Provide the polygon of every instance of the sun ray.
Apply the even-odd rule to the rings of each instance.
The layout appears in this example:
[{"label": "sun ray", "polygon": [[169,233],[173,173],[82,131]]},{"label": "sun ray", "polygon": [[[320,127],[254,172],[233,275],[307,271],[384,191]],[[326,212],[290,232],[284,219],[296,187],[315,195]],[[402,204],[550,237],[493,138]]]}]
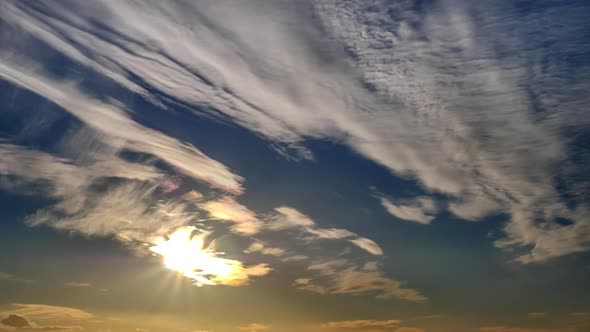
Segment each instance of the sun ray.
[{"label": "sun ray", "polygon": [[240,261],[218,257],[223,254],[206,245],[206,240],[209,235],[209,232],[197,232],[196,227],[184,227],[177,230],[172,234],[166,238],[159,238],[154,242],[154,246],[150,247],[151,251],[162,256],[164,264],[167,268],[181,273],[186,277],[191,279],[196,286],[211,285],[226,285],[237,286],[247,284],[249,280],[249,275],[264,275],[271,269],[263,264],[247,268]]}]

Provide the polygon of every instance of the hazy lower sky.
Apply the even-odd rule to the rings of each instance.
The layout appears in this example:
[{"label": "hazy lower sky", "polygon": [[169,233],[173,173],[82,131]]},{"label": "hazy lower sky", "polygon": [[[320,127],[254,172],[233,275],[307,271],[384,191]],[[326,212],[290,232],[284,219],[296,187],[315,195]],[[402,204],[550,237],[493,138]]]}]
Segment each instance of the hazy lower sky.
[{"label": "hazy lower sky", "polygon": [[0,1],[0,331],[171,332],[590,332],[590,114],[590,2],[579,0],[347,0],[93,0]]}]

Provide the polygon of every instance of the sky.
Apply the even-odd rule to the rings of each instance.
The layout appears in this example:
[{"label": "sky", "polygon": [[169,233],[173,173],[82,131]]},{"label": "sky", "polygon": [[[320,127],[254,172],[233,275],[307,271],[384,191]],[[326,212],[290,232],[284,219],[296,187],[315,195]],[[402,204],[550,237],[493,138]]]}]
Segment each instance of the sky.
[{"label": "sky", "polygon": [[205,0],[201,1],[113,0],[5,0],[0,7],[0,331],[185,332],[590,332],[590,117],[585,113],[590,102],[590,2],[579,0],[346,0]]}]

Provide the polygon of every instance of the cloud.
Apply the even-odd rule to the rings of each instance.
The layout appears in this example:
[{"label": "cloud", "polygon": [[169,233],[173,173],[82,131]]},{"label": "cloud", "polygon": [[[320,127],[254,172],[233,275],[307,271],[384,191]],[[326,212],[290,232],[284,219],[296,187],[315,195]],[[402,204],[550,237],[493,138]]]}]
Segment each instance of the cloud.
[{"label": "cloud", "polygon": [[346,238],[357,235],[350,231],[344,229],[332,228],[327,229],[323,228],[306,228],[305,230],[312,238],[319,239],[329,239],[336,240]]},{"label": "cloud", "polygon": [[426,198],[419,198],[408,201],[404,201],[397,204],[385,197],[380,197],[381,203],[389,213],[398,218],[403,220],[416,222],[429,225],[434,218],[434,215],[437,211],[436,203],[432,199]]},{"label": "cloud", "polygon": [[298,229],[307,234],[309,239],[316,240],[323,239],[338,240],[356,236],[356,233],[354,233],[345,229],[331,228],[319,228],[313,220],[296,209],[289,207],[282,206],[274,209],[276,214],[269,218],[266,228],[270,230],[276,230]]},{"label": "cloud", "polygon": [[[477,4],[473,2],[443,2],[430,6],[413,6],[411,2],[310,2],[313,20],[295,3],[254,7],[250,1],[204,3],[106,2],[88,3],[53,3],[42,12],[24,2],[2,3],[2,18],[11,29],[20,30],[42,41],[71,59],[100,73],[158,105],[167,97],[201,108],[194,113],[223,119],[253,130],[280,146],[292,146],[309,156],[304,144],[307,139],[326,139],[344,144],[400,176],[414,178],[429,193],[441,193],[450,211],[462,219],[477,220],[500,212],[510,216],[505,238],[497,242],[499,248],[532,248],[530,253],[519,257],[520,263],[542,262],[555,257],[588,250],[590,235],[586,202],[574,207],[566,203],[553,181],[555,173],[567,179],[568,188],[576,192],[587,192],[587,184],[568,179],[585,171],[568,153],[564,128],[580,128],[588,123],[583,112],[589,96],[576,92],[588,90],[583,67],[572,74],[563,60],[583,52],[582,43],[571,42],[571,36],[583,35],[583,22],[576,7],[542,6],[533,8],[530,16],[517,18],[501,4]],[[106,113],[125,129],[114,137],[124,137],[129,148],[150,153],[192,176],[229,190],[240,191],[239,179],[192,148],[159,136],[156,144],[137,138],[146,136],[146,129],[129,128],[116,113],[91,110],[54,93],[52,86],[26,77],[33,74],[11,64],[3,66],[1,76],[50,98],[112,138],[102,118]],[[393,211],[424,223],[433,215],[396,205]],[[114,32],[106,35],[97,33],[95,21]],[[353,59],[342,62],[340,49],[346,49]],[[548,27],[538,23],[545,17],[557,17]],[[191,167],[196,159],[211,165],[206,168]],[[141,79],[147,89],[130,80],[131,75]],[[572,221],[570,225],[561,225],[560,218]],[[547,40],[553,41],[550,47],[540,43]],[[545,54],[558,54],[548,60]],[[529,35],[544,36],[532,40]],[[566,75],[570,84],[562,84]],[[201,19],[215,16],[215,21]],[[486,24],[501,21],[507,24]]]},{"label": "cloud", "polygon": [[93,286],[89,283],[83,282],[66,282],[64,285],[68,287],[77,288],[84,288],[91,287]]},{"label": "cloud", "polygon": [[393,328],[399,325],[402,322],[399,320],[350,320],[346,321],[329,322],[321,325],[325,328],[350,329],[371,328]]},{"label": "cloud", "polygon": [[4,330],[33,331],[64,331],[81,330],[84,329],[80,326],[43,326],[29,321],[25,318],[20,316],[11,314],[7,317],[0,320],[0,330]]},{"label": "cloud", "polygon": [[[46,194],[56,198],[56,203],[41,209],[26,218],[26,223],[30,226],[46,225],[62,230],[93,236],[115,237],[136,250],[145,251],[144,243],[151,243],[196,221],[198,214],[186,204],[166,195],[179,189],[182,177],[175,175],[165,175],[171,171],[163,167],[156,167],[154,160],[163,161],[181,175],[209,184],[214,189],[236,194],[244,192],[241,186],[242,178],[234,174],[224,165],[208,157],[192,145],[140,124],[130,117],[123,105],[109,98],[99,99],[88,94],[75,83],[57,80],[35,66],[30,66],[26,60],[17,63],[11,62],[12,57],[4,57],[0,63],[0,78],[32,92],[55,104],[81,122],[81,126],[65,133],[51,150],[53,154],[31,149],[0,140],[0,152],[4,157],[0,162],[0,174],[9,176],[0,185],[9,190],[30,190],[31,185],[40,185],[45,192],[32,192],[38,195]],[[147,162],[129,161],[122,156],[130,151],[152,156]],[[194,190],[186,193],[182,199],[192,202],[198,200],[198,193]],[[246,275],[261,275],[264,265],[256,265]],[[31,128],[39,127],[37,123],[31,123],[27,126]],[[240,226],[239,231],[249,231]]]},{"label": "cloud", "polygon": [[83,310],[75,308],[60,306],[37,304],[13,304],[14,309],[2,312],[1,314],[22,316],[34,320],[61,320],[68,319],[81,320],[93,318],[93,314]]},{"label": "cloud", "polygon": [[[581,85],[555,84],[564,68],[539,54],[529,57],[522,41],[530,33],[555,33],[567,17],[552,14],[551,9],[535,8],[535,13],[518,22],[500,7],[476,6],[467,2],[416,11],[413,6],[387,2],[376,6],[363,2],[311,3],[322,34],[294,4],[249,7],[250,3],[136,3],[132,2],[53,3],[43,12],[25,2],[2,2],[0,15],[10,32],[23,30],[22,39],[36,38],[65,55],[157,103],[168,97],[194,107],[193,112],[232,122],[254,131],[276,144],[302,148],[307,139],[324,139],[342,143],[399,176],[414,179],[425,189],[409,206],[395,200],[390,202],[397,213],[426,223],[436,213],[425,211],[420,201],[446,200],[450,212],[466,220],[477,220],[500,212],[511,216],[502,238],[495,245],[506,250],[532,248],[530,253],[519,256],[520,263],[542,262],[554,257],[588,250],[590,235],[586,202],[570,208],[554,184],[554,174],[569,175],[561,166],[570,159],[563,128],[588,120],[576,115],[574,104],[584,105],[587,97],[572,95],[563,89],[586,91]],[[241,178],[194,147],[136,122],[125,108],[106,98],[90,98],[73,84],[57,80],[41,70],[33,71],[29,63],[41,63],[45,52],[30,52],[28,61],[2,56],[0,75],[6,80],[39,94],[83,122],[110,151],[81,158],[60,158],[3,143],[8,162],[2,173],[53,183],[56,196],[64,198],[56,206],[41,211],[27,220],[30,225],[47,225],[91,235],[117,236],[127,242],[153,241],[193,222],[197,214],[178,202],[164,203],[160,209],[152,209],[160,196],[151,182],[163,171],[122,160],[117,154],[129,150],[147,154],[172,166],[184,175],[237,195],[243,191]],[[343,229],[318,227],[306,216],[293,209],[277,208],[278,222],[269,230],[299,229],[313,239],[347,239],[353,241],[357,234]],[[261,231],[254,219],[243,218],[251,211],[231,199],[220,207],[242,211],[235,217],[220,219],[235,223],[235,231],[250,235]],[[111,186],[102,193],[79,194],[109,175],[125,179],[125,183]],[[332,288],[308,278],[299,279],[311,289],[338,290],[339,277],[324,275]],[[500,58],[493,43],[498,35],[510,37],[502,53],[526,56]],[[382,278],[378,272],[354,265],[344,274],[368,274],[374,279]],[[352,56],[351,65],[334,59],[342,55],[332,45],[341,43]],[[556,21],[539,32],[537,19],[556,16]],[[549,46],[561,59],[578,50]],[[95,26],[108,27],[112,33],[98,34]],[[148,89],[133,82],[130,77],[138,77]],[[508,28],[488,23],[506,21]],[[368,92],[359,81],[373,87]],[[530,64],[520,62],[522,58],[532,59]],[[563,226],[559,218],[572,222]],[[88,162],[97,169],[87,170]],[[205,17],[217,17],[214,23]]]},{"label": "cloud", "polygon": [[401,327],[397,329],[396,328],[395,332],[425,332],[426,330],[422,328],[410,327]]},{"label": "cloud", "polygon": [[[139,251],[145,251],[145,244],[158,244],[165,238],[171,236],[196,221],[199,213],[188,210],[187,204],[170,199],[157,201],[159,183],[146,182],[155,178],[155,173],[143,170],[143,166],[112,159],[85,167],[44,153],[9,144],[0,144],[5,156],[0,163],[0,173],[19,175],[31,181],[45,180],[52,185],[51,194],[62,199],[58,203],[39,210],[26,218],[26,223],[31,226],[49,225],[57,229],[72,231],[92,236],[112,236]],[[198,284],[218,284],[238,286],[247,284],[252,276],[263,276],[271,270],[265,263],[246,267],[241,262],[217,257],[219,253],[211,253],[208,257],[232,268],[223,278],[214,272],[211,278],[186,274]],[[120,176],[130,181],[110,185],[99,191],[89,189],[97,180],[109,176]],[[90,287],[87,283],[72,282],[64,284],[69,287]],[[7,274],[3,274],[4,279],[17,280]],[[215,248],[204,248],[211,251]],[[164,194],[170,191],[163,190]]]},{"label": "cloud", "polygon": [[383,255],[383,250],[373,241],[367,238],[360,238],[359,236],[359,238],[351,240],[349,241],[354,244],[360,248],[374,255]]},{"label": "cloud", "polygon": [[[373,295],[381,299],[398,299],[416,302],[425,302],[427,298],[415,290],[403,287],[399,281],[385,277],[379,269],[376,262],[368,262],[361,266],[355,263],[354,259],[344,257],[336,259],[317,259],[308,267],[308,271],[312,272],[313,276],[301,276],[295,279],[293,285],[299,289],[321,294]],[[273,231],[298,230],[305,234],[304,239],[313,241],[324,240],[345,240],[373,255],[379,256],[383,255],[383,250],[373,241],[367,238],[359,237],[355,233],[342,229],[329,229],[319,228],[312,219],[293,208],[283,206],[275,209],[276,214],[272,215],[266,220],[265,229]],[[307,259],[309,255],[300,255],[297,259]]]},{"label": "cloud", "polygon": [[529,328],[509,327],[483,327],[478,330],[481,332],[573,332],[573,330],[569,328],[559,329],[561,328]]},{"label": "cloud", "polygon": [[[166,241],[173,235],[192,224],[201,224],[209,220],[202,218],[201,212],[192,210],[188,201],[168,198],[170,191],[162,188],[158,173],[154,169],[111,158],[107,168],[104,163],[92,166],[78,165],[68,160],[18,146],[5,144],[6,157],[0,164],[5,164],[5,173],[14,174],[16,168],[23,177],[29,177],[31,181],[45,180],[52,184],[52,194],[61,199],[58,203],[39,210],[26,218],[26,223],[31,226],[48,225],[57,229],[76,232],[91,236],[114,237],[140,252],[145,252],[146,244],[155,246]],[[234,197],[226,196],[212,201],[200,202],[196,205],[214,220],[228,221],[232,225],[230,229],[240,235],[249,236],[264,231],[281,232],[296,228],[304,234],[303,240],[346,240],[373,254],[383,254],[377,244],[368,239],[357,237],[355,233],[342,229],[318,227],[315,222],[295,209],[286,207],[277,208],[276,213],[268,220],[260,221],[254,212],[237,202]],[[272,268],[263,263],[246,266],[239,261],[220,257],[214,247],[198,249],[209,252],[208,257],[231,267],[233,272],[221,280],[215,272],[208,276],[192,271],[183,271],[184,275],[194,280],[196,285],[227,285],[238,286],[248,284],[252,277],[266,275]],[[267,255],[282,256],[288,249],[265,246],[263,242],[256,242],[244,251],[248,253],[259,252]],[[94,183],[109,175],[117,175],[126,180],[107,186],[96,192],[90,189]],[[286,258],[285,262],[305,259],[309,256],[295,250],[290,258]],[[82,287],[84,283],[68,283],[69,287]],[[182,190],[175,184],[175,192]],[[26,167],[16,167],[17,163]]]},{"label": "cloud", "polygon": [[[31,226],[44,225],[49,225],[57,229],[72,231],[92,236],[112,236],[142,253],[146,250],[145,244],[159,245],[167,238],[177,233],[198,219],[198,213],[188,211],[186,203],[178,203],[173,200],[156,202],[158,185],[146,183],[126,182],[109,187],[99,192],[85,191],[83,195],[65,190],[66,196],[57,204],[37,211],[26,219],[26,223]],[[264,263],[245,267],[240,261],[221,258],[219,253],[213,251],[206,256],[211,260],[231,269],[221,277],[218,270],[212,272],[208,269],[201,269],[210,275],[205,276],[192,272],[184,274],[200,285],[226,285],[239,286],[248,284],[251,276],[261,276],[266,274],[272,269]],[[86,283],[66,283],[70,287],[85,287]],[[213,244],[204,250],[214,250]]]},{"label": "cloud", "polygon": [[314,227],[315,223],[312,219],[293,208],[283,206],[274,209],[277,213],[270,221],[267,226],[268,229],[273,230],[282,230],[294,228],[301,228],[306,229]]},{"label": "cloud", "polygon": [[0,312],[0,317],[7,316],[0,320],[0,330],[3,329],[22,331],[61,331],[82,330],[83,327],[76,325],[63,325],[84,321],[93,318],[93,314],[79,309],[68,307],[47,305],[35,304],[13,304],[11,310]]},{"label": "cloud", "polygon": [[364,295],[373,294],[379,299],[398,299],[413,302],[422,302],[427,301],[427,298],[415,290],[410,288],[403,287],[401,282],[386,277],[379,271],[374,263],[360,267],[345,259],[331,259],[316,262],[309,266],[308,270],[315,273],[314,278],[299,278],[294,281],[294,286],[299,289],[322,294],[331,294]]},{"label": "cloud", "polygon": [[0,321],[2,324],[10,327],[17,328],[22,328],[31,327],[31,325],[28,320],[23,317],[16,315],[11,314],[7,317],[1,320]]},{"label": "cloud", "polygon": [[2,272],[0,272],[0,280],[10,281],[13,282],[27,283],[31,283],[35,282],[33,280],[21,278],[8,273]]},{"label": "cloud", "polygon": [[101,102],[86,95],[72,86],[49,78],[43,77],[42,73],[34,73],[24,67],[14,67],[13,65],[0,62],[0,77],[6,80],[40,95],[56,104],[102,135],[102,140],[107,144],[153,155],[168,163],[187,175],[208,183],[215,187],[232,192],[240,193],[242,190],[239,176],[233,174],[222,164],[204,155],[201,151],[190,145],[182,143],[160,132],[142,126],[128,117],[124,111],[116,105]]},{"label": "cloud", "polygon": [[263,224],[257,218],[255,213],[236,201],[233,197],[226,196],[216,200],[206,202],[199,205],[200,208],[208,212],[210,217],[214,219],[232,222],[236,224],[232,229],[236,232],[241,234],[250,235],[257,234]]},{"label": "cloud", "polygon": [[308,259],[309,257],[305,255],[292,255],[294,256],[289,256],[282,259],[283,262],[300,261]]},{"label": "cloud", "polygon": [[[261,242],[254,242],[243,252],[250,253],[255,252],[259,252],[266,255],[278,256],[282,256],[285,254],[285,250],[281,249],[282,248],[267,247]],[[291,257],[295,257],[297,256],[293,256]]]},{"label": "cloud", "polygon": [[[116,185],[102,192],[95,193],[88,190],[85,195],[71,195],[58,204],[38,211],[26,219],[27,225],[34,226],[46,224],[58,229],[78,232],[86,235],[101,236],[114,236],[118,239],[131,245],[137,242],[153,242],[157,237],[171,234],[174,230],[187,225],[195,218],[195,214],[187,213],[185,205],[172,202],[159,206],[152,201],[156,185],[129,182]],[[156,205],[159,209],[153,209]]]},{"label": "cloud", "polygon": [[53,196],[62,197],[69,195],[79,190],[84,190],[88,187],[97,179],[111,176],[134,180],[149,180],[154,179],[160,175],[157,171],[150,167],[131,163],[115,158],[99,155],[93,156],[95,163],[86,167],[76,165],[72,160],[57,157],[41,151],[32,150],[25,147],[0,141],[0,153],[4,156],[0,162],[0,174],[17,176],[26,181],[32,182],[43,181],[47,182],[51,187],[48,193]]},{"label": "cloud", "polygon": [[244,331],[252,332],[263,331],[269,330],[271,327],[271,325],[264,324],[258,323],[250,323],[250,324],[243,326],[239,326],[238,329]]},{"label": "cloud", "polygon": [[194,190],[192,190],[182,195],[182,198],[187,201],[194,202],[200,201],[204,196],[203,194]]}]

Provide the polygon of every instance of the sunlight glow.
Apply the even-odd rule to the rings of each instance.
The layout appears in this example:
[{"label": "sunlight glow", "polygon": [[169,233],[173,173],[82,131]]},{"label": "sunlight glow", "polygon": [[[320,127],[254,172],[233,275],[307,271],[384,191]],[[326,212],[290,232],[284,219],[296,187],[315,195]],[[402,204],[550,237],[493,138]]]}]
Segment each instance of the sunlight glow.
[{"label": "sunlight glow", "polygon": [[250,274],[258,276],[267,274],[271,269],[265,264],[261,264],[247,268],[239,261],[218,257],[221,253],[214,251],[212,245],[206,246],[205,241],[209,233],[204,232],[195,234],[196,228],[192,227],[182,227],[166,238],[160,238],[155,241],[155,245],[150,248],[151,251],[160,255],[164,258],[164,263],[167,268],[182,273],[184,276],[193,280],[197,286],[210,285],[223,285],[240,286],[248,283]]}]

